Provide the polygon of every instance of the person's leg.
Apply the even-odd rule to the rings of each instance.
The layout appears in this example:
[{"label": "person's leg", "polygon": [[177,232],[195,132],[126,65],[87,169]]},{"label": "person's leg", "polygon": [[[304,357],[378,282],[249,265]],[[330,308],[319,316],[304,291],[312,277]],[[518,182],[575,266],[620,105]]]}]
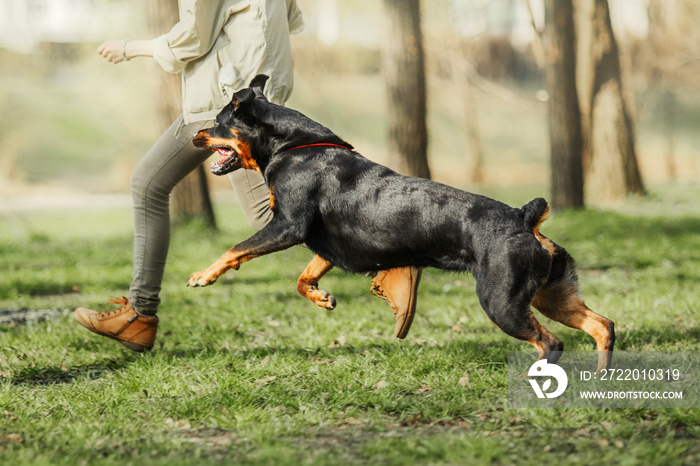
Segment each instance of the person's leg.
[{"label": "person's leg", "polygon": [[83,308],[76,309],[75,317],[84,326],[94,332],[117,340],[131,349],[138,351],[151,348],[155,339],[158,321],[156,314],[160,301],[159,295],[170,239],[169,196],[175,185],[210,156],[211,152],[195,148],[191,141],[192,133],[212,123],[200,122],[184,126],[178,131],[182,121],[180,116],[154,145],[138,164],[131,179],[131,186],[134,214],[134,267],[129,300],[124,299],[110,301],[123,307],[114,311],[98,312]]},{"label": "person's leg", "polygon": [[130,287],[130,303],[141,314],[154,315],[160,302],[159,294],[170,241],[170,194],[177,183],[206,160],[213,153],[195,148],[192,142],[192,134],[212,122],[198,122],[183,126],[175,136],[183,117],[179,117],[166,131],[138,164],[131,178],[131,189],[134,213],[134,264],[133,280]]},{"label": "person's leg", "polygon": [[131,178],[131,189],[134,213],[134,265],[133,280],[130,287],[130,303],[141,314],[154,315],[160,302],[159,294],[170,241],[170,194],[177,183],[205,161],[213,153],[195,148],[192,142],[192,133],[212,124],[208,121],[192,123],[177,130],[183,120],[180,116],[164,133],[138,164]]},{"label": "person's leg", "polygon": [[264,226],[268,224],[273,217],[273,213],[269,205],[270,193],[268,188],[262,175],[252,170],[240,169],[232,172],[228,175],[238,198],[242,210],[249,225],[257,231],[261,230]]}]

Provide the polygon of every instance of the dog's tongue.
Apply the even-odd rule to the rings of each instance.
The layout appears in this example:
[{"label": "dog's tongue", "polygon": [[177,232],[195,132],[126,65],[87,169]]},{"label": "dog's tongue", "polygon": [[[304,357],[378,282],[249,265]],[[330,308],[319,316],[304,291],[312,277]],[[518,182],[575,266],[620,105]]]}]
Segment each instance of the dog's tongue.
[{"label": "dog's tongue", "polygon": [[217,148],[216,151],[220,154],[221,158],[220,160],[214,163],[213,162],[213,166],[219,167],[221,166],[229,160],[233,155],[233,150],[229,150],[224,148]]}]

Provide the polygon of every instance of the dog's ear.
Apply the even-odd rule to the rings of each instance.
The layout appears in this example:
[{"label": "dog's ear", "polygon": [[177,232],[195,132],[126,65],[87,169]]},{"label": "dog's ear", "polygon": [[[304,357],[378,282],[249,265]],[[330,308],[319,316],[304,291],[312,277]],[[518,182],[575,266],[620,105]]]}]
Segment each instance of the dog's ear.
[{"label": "dog's ear", "polygon": [[266,83],[270,76],[263,74],[259,74],[253,78],[248,87],[252,89],[257,92],[256,93],[262,95],[264,88]]},{"label": "dog's ear", "polygon": [[243,107],[253,102],[256,95],[254,91],[250,87],[242,90],[235,93],[231,102],[234,106],[234,112],[239,111]]}]

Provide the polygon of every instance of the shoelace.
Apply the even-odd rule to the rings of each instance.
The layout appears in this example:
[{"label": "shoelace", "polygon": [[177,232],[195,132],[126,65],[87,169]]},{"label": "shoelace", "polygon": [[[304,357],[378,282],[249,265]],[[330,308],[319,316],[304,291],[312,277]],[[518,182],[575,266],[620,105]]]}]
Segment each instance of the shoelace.
[{"label": "shoelace", "polygon": [[128,300],[125,296],[120,298],[112,298],[108,301],[113,304],[121,305],[122,307],[118,309],[105,312],[104,314],[107,315],[111,315],[121,311],[125,307],[130,307],[129,304]]}]

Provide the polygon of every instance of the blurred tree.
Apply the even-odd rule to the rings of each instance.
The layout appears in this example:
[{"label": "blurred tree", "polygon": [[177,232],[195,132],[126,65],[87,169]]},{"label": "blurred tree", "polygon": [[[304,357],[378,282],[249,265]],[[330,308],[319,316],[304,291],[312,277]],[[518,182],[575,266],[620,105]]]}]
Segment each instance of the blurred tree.
[{"label": "blurred tree", "polygon": [[543,37],[543,45],[545,57],[545,72],[546,84],[549,95],[548,107],[551,160],[551,203],[553,208],[557,209],[583,206],[583,178],[581,116],[576,86],[576,59],[574,21],[574,12],[572,0],[545,0],[545,25]]},{"label": "blurred tree", "polygon": [[403,174],[426,178],[430,178],[430,171],[427,159],[426,94],[424,58],[420,20],[420,0],[383,0],[388,20],[387,36],[383,50],[382,66],[388,98],[389,141],[390,161],[391,165]]},{"label": "blurred tree", "polygon": [[619,49],[613,32],[607,0],[578,0],[576,5],[577,57],[577,83],[584,140],[584,168],[586,200],[595,204],[621,200],[629,194],[643,194],[644,190],[635,150],[634,124],[629,105],[624,92]]},{"label": "blurred tree", "polygon": [[[208,187],[205,169],[201,164],[197,169],[184,178],[175,188],[171,196],[173,212],[175,221],[182,221],[192,219],[203,219],[212,228],[216,227],[215,218]],[[157,82],[155,84],[159,107],[157,113],[160,119],[160,126],[164,132],[181,113],[181,76],[161,71],[155,74]],[[149,28],[154,36],[158,36],[168,31],[179,21],[178,4],[177,0],[148,0],[148,12]]]},{"label": "blurred tree", "polygon": [[661,90],[657,119],[662,120],[662,127],[665,143],[663,155],[668,177],[673,180],[688,176],[692,168],[683,166],[683,151],[678,151],[676,146],[679,132],[687,118],[681,113],[688,102],[687,97],[696,95],[700,82],[700,30],[697,26],[697,19],[700,15],[700,3],[696,0],[649,0],[647,12],[649,23],[649,35],[635,57],[644,69],[650,86]]}]

